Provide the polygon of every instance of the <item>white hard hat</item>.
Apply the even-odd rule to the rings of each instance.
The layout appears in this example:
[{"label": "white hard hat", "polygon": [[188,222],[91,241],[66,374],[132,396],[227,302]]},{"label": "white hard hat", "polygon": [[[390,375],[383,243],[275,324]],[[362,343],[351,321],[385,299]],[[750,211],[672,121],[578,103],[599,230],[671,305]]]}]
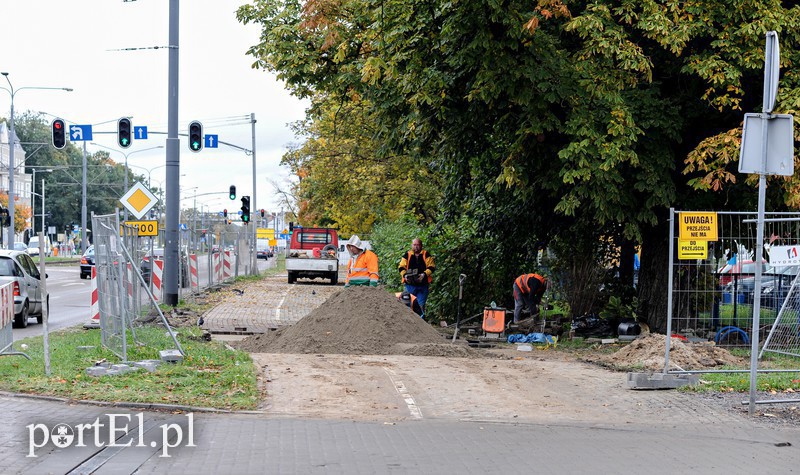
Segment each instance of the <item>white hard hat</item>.
[{"label": "white hard hat", "polygon": [[357,235],[352,235],[350,239],[347,241],[346,245],[348,246],[352,246],[360,250],[364,250],[364,247],[361,240],[360,239]]}]

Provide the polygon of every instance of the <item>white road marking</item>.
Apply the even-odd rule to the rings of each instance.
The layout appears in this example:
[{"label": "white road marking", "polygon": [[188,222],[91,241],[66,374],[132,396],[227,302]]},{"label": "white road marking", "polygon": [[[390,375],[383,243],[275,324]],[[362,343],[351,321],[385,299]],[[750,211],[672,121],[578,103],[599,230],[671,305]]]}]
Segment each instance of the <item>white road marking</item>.
[{"label": "white road marking", "polygon": [[280,313],[282,307],[291,289],[287,289],[287,291],[284,295],[282,299],[279,303],[275,311],[275,318],[278,322],[279,321],[281,320]]},{"label": "white road marking", "polygon": [[383,368],[394,385],[396,390],[404,400],[409,410],[411,417],[415,419],[422,419],[423,417],[421,410],[417,405],[413,397],[402,382],[394,379],[393,375],[396,375],[393,371],[385,367]]}]

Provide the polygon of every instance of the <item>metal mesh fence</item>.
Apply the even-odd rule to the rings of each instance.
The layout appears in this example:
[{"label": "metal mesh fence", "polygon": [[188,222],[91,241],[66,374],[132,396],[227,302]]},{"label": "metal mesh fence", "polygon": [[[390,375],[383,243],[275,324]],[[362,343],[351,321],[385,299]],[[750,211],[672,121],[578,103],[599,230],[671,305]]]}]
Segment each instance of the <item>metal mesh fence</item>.
[{"label": "metal mesh fence", "polygon": [[142,277],[140,266],[144,251],[138,245],[139,238],[135,227],[120,226],[118,214],[92,217],[102,344],[126,362],[131,358],[140,359],[156,358],[158,350],[173,348],[183,352],[173,332],[155,300],[149,286]]},{"label": "metal mesh fence", "polygon": [[[713,341],[718,345],[748,348],[753,334],[753,309],[755,285],[756,213],[728,212],[716,212],[716,241],[680,240],[681,212],[673,211],[670,252],[672,283],[669,294],[671,303],[669,316],[671,332],[690,342]],[[771,265],[769,261],[769,247],[794,243],[800,235],[800,222],[789,219],[800,218],[800,213],[766,213],[764,240],[765,256],[762,265],[762,294],[760,298],[760,314],[759,337],[762,342],[772,326],[779,322],[787,329],[798,325],[800,302],[784,306],[784,301],[800,299],[800,290],[791,292],[792,283],[800,267]],[[669,362],[669,345],[665,356]],[[699,370],[703,368],[681,368],[687,370]]]}]

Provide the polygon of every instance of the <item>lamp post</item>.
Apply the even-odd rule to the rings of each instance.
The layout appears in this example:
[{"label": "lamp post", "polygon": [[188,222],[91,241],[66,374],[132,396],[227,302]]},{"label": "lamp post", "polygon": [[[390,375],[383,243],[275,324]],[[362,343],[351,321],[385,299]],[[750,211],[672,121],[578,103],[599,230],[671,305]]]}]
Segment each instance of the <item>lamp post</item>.
[{"label": "lamp post", "polygon": [[[129,168],[128,163],[128,157],[133,154],[157,149],[162,149],[165,147],[162,145],[156,146],[138,150],[133,151],[126,153],[120,150],[105,146],[99,144],[92,141],[90,144],[102,148],[120,153],[124,156],[125,160],[124,188],[124,193],[128,193],[128,172]],[[126,222],[128,219],[128,212],[126,207],[124,213],[124,218]]]},{"label": "lamp post", "polygon": [[7,91],[10,95],[11,100],[10,113],[9,173],[8,207],[10,220],[9,241],[8,245],[9,249],[13,249],[15,234],[15,209],[14,205],[15,187],[14,181],[15,171],[15,158],[16,138],[14,120],[14,99],[17,92],[27,89],[55,90],[72,91],[72,88],[54,87],[23,87],[15,89],[10,81],[8,72],[0,72],[5,78],[9,85],[10,90],[0,86],[0,89]]},{"label": "lamp post", "polygon": [[[31,207],[33,214],[33,219],[31,224],[35,235],[35,196],[37,195],[35,192],[36,175],[38,167],[30,167],[33,171],[33,175],[31,196]],[[44,178],[42,178],[42,192],[40,196],[42,196],[42,233],[46,235],[45,225],[44,218],[45,220],[44,193]],[[41,173],[49,173],[55,170],[48,168],[46,169],[42,169],[37,172]]]}]

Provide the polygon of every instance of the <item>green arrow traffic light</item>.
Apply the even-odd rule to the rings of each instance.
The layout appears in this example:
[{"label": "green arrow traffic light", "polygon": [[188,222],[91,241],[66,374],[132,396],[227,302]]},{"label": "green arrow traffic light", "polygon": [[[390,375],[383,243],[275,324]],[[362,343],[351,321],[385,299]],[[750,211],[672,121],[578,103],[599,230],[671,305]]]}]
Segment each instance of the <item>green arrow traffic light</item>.
[{"label": "green arrow traffic light", "polygon": [[197,121],[192,121],[189,125],[188,131],[189,143],[191,151],[198,152],[202,149],[203,143],[203,128],[201,122]]}]

